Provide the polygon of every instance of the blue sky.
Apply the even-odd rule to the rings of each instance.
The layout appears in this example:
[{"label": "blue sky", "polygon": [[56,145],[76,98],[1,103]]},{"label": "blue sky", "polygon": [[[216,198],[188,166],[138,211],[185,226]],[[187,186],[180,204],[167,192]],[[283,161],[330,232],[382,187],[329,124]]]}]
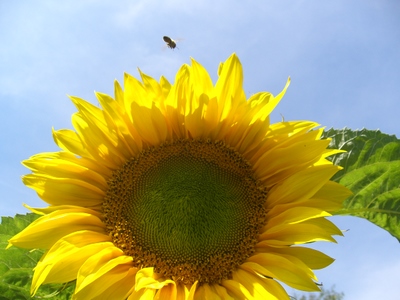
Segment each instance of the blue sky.
[{"label": "blue sky", "polygon": [[[39,152],[58,150],[52,140],[51,129],[71,128],[70,118],[75,109],[66,95],[74,95],[96,103],[93,90],[113,95],[113,79],[122,80],[124,71],[138,76],[137,67],[147,74],[157,78],[164,74],[172,83],[177,69],[192,57],[205,66],[215,81],[219,62],[224,60],[233,52],[237,53],[244,67],[245,91],[247,95],[266,90],[276,94],[283,88],[289,75],[293,80],[286,95],[273,114],[272,121],[279,121],[282,113],[286,120],[303,119],[313,120],[328,128],[379,129],[386,133],[400,136],[399,122],[400,68],[400,2],[396,0],[270,1],[203,0],[199,1],[174,0],[170,1],[110,1],[69,1],[0,1],[0,116],[4,126],[1,132],[0,215],[11,216],[17,213],[25,213],[22,202],[34,206],[45,206],[32,191],[22,185],[20,177],[28,172],[19,162]],[[336,290],[345,292],[347,299],[396,299],[400,291],[398,276],[400,268],[399,243],[386,232],[364,220],[346,217],[335,217],[334,221],[343,229],[348,229],[344,238],[338,238],[339,244],[319,244],[315,246],[337,259],[332,266],[318,273],[319,279],[328,288],[336,284]],[[162,40],[164,34],[181,40],[175,50],[166,49]]]}]

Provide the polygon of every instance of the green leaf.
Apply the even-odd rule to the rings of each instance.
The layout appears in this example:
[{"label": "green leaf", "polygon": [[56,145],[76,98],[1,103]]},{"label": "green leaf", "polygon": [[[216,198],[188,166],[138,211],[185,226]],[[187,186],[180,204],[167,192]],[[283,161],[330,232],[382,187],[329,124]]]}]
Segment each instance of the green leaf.
[{"label": "green leaf", "polygon": [[10,238],[22,230],[40,216],[33,214],[28,214],[26,215],[16,215],[14,218],[10,217],[2,217],[0,228],[0,300],[11,300],[41,299],[45,298],[56,299],[70,299],[73,292],[73,287],[69,287],[61,294],[56,291],[63,289],[64,285],[56,284],[43,285],[32,299],[30,296],[30,288],[33,275],[33,269],[43,254],[44,250],[30,250],[13,247],[6,249]]},{"label": "green leaf", "polygon": [[354,194],[345,201],[343,209],[335,213],[338,215],[350,215],[364,218],[370,221],[384,229],[400,240],[400,140],[393,135],[382,134],[379,130],[373,131],[364,129],[359,131],[353,131],[349,129],[338,130],[330,129],[324,133],[324,138],[332,138],[330,148],[346,150],[347,152],[336,155],[331,159],[334,163],[343,167],[344,169],[337,173],[333,179],[338,182],[349,188]]}]

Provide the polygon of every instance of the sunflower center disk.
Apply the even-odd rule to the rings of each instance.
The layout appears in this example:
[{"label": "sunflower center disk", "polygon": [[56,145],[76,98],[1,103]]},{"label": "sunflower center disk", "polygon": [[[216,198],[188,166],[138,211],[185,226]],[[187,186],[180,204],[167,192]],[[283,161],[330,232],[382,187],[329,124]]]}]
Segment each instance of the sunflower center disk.
[{"label": "sunflower center disk", "polygon": [[259,228],[265,224],[265,213],[263,206],[267,193],[256,181],[251,167],[239,154],[222,143],[197,140],[179,140],[172,143],[166,143],[158,147],[145,150],[137,157],[127,162],[117,171],[109,182],[109,189],[103,206],[107,227],[115,245],[133,258],[134,264],[138,267],[154,267],[156,272],[183,284],[192,284],[197,280],[201,283],[215,283],[231,277],[232,272],[252,254],[257,240]]}]

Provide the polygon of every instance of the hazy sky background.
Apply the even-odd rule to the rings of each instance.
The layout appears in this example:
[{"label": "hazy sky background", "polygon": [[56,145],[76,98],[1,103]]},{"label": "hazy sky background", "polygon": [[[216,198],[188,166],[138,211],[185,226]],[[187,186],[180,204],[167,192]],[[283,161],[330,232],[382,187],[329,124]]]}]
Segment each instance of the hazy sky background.
[{"label": "hazy sky background", "polygon": [[[240,1],[232,0],[210,1],[156,1],[152,0],[140,1],[14,1],[0,0],[0,117],[3,123],[1,134],[0,215],[12,216],[16,213],[25,213],[22,203],[38,207],[46,206],[33,191],[23,186],[20,177],[28,172],[19,162],[37,153],[58,150],[52,139],[51,129],[71,128],[70,117],[76,110],[65,94],[78,96],[95,103],[94,90],[112,95],[114,78],[122,82],[124,71],[138,76],[137,67],[150,76],[157,78],[164,74],[172,83],[179,67],[192,57],[205,66],[215,82],[219,62],[227,59],[233,52],[237,53],[244,67],[244,86],[247,95],[266,90],[276,94],[283,88],[289,75],[293,80],[285,97],[273,113],[272,120],[278,122],[283,114],[285,120],[306,119],[315,121],[328,128],[379,129],[386,133],[400,136],[399,122],[400,68],[400,0],[346,0],[324,1],[312,0]],[[391,235],[365,220],[348,217],[334,217],[334,221],[341,229],[348,230],[338,244],[321,243],[315,246],[337,259],[332,266],[316,274],[327,289],[334,285],[337,291],[345,292],[345,299],[399,299],[400,244]],[[164,35],[181,40],[175,50],[166,49],[162,40]]]}]

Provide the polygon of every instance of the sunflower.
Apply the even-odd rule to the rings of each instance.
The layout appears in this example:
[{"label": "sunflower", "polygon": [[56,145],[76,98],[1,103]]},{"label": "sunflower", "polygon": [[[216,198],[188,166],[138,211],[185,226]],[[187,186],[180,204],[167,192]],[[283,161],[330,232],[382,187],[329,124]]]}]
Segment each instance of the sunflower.
[{"label": "sunflower", "polygon": [[334,260],[323,253],[298,245],[318,241],[335,241],[332,236],[342,232],[326,218],[339,208],[349,193],[347,189],[329,179],[340,169],[326,158],[340,151],[327,149],[330,140],[320,140],[323,130],[318,124],[308,121],[295,121],[270,124],[268,116],[283,96],[290,81],[276,97],[267,92],[260,92],[247,99],[242,86],[243,78],[242,67],[235,54],[219,67],[217,84],[213,84],[206,70],[195,61],[180,68],[172,85],[162,76],[159,82],[141,72],[141,82],[128,74],[124,75],[124,89],[115,81],[115,99],[105,94],[96,93],[101,108],[76,97],[70,97],[79,111],[71,117],[74,129],[53,131],[54,141],[62,149],[58,152],[37,154],[22,163],[33,172],[23,178],[24,184],[36,191],[41,199],[50,205],[46,208],[28,208],[42,216],[9,241],[9,246],[47,249],[34,270],[31,293],[35,294],[41,284],[77,281],[72,299],[289,299],[279,282],[300,290],[318,291],[317,278],[312,270],[327,267]]}]

